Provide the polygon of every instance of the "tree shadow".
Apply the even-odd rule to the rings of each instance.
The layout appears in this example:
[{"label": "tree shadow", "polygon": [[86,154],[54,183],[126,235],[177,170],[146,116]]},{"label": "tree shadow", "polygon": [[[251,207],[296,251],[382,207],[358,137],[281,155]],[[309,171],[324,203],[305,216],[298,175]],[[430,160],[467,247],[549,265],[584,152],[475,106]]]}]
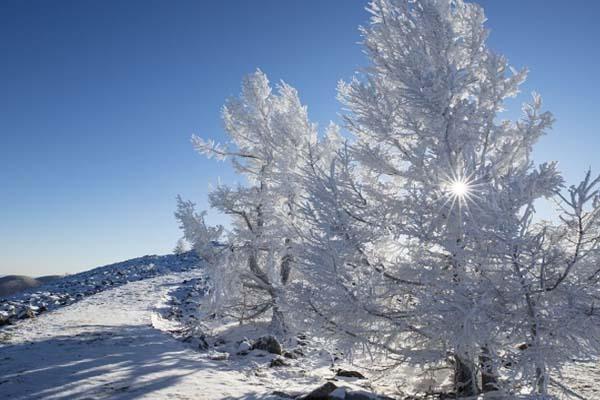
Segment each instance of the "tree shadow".
[{"label": "tree shadow", "polygon": [[[92,398],[131,399],[147,396],[156,391],[176,384],[182,379],[200,369],[220,370],[229,368],[221,363],[203,359],[166,335],[148,326],[139,325],[117,326],[79,325],[82,333],[72,336],[54,336],[45,340],[0,346],[0,397],[9,399],[88,399]],[[197,398],[202,398],[200,392]]]}]

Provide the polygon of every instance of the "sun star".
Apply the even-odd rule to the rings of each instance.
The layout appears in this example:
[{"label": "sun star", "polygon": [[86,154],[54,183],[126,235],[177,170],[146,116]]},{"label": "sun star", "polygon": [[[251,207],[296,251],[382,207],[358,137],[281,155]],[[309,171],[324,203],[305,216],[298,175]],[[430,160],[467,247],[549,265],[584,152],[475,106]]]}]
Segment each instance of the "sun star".
[{"label": "sun star", "polygon": [[470,187],[468,183],[463,179],[456,179],[458,180],[451,181],[449,185],[449,189],[453,196],[460,197],[458,198],[463,198],[468,195],[470,191]]},{"label": "sun star", "polygon": [[475,193],[475,189],[476,185],[470,176],[460,175],[457,174],[443,182],[442,187],[445,193],[446,200],[443,205],[450,203],[450,207],[453,208],[456,203],[460,209],[461,208],[468,207],[468,203],[478,197]]}]

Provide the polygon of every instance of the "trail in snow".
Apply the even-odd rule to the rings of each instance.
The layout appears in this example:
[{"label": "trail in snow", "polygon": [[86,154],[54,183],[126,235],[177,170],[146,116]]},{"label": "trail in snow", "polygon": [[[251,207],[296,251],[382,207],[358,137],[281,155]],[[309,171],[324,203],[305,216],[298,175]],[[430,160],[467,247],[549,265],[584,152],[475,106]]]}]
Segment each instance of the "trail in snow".
[{"label": "trail in snow", "polygon": [[1,332],[5,341],[0,348],[0,397],[13,400],[24,399],[198,399],[262,398],[266,389],[242,372],[234,370],[222,361],[211,361],[152,326],[153,308],[170,288],[194,274],[189,272],[171,274],[132,283],[91,296],[75,304],[20,323]]}]

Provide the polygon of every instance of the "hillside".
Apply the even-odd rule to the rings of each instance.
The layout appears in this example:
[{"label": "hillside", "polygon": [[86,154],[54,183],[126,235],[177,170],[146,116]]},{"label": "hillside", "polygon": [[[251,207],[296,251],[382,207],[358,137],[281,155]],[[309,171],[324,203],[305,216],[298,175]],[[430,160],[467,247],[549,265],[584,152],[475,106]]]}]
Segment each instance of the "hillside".
[{"label": "hillside", "polygon": [[179,255],[149,255],[95,268],[87,271],[54,279],[50,275],[36,279],[13,279],[9,276],[1,278],[6,281],[9,288],[17,288],[20,281],[27,284],[9,294],[0,296],[0,326],[14,324],[17,320],[32,318],[44,312],[74,303],[86,297],[120,285],[169,273],[188,270],[196,267],[199,261],[197,256],[191,252]]}]

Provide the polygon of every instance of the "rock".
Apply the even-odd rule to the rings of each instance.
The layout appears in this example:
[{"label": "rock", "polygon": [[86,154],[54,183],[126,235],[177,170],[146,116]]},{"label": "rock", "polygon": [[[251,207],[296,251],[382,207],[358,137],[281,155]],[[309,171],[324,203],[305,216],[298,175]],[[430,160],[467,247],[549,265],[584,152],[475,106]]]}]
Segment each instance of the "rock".
[{"label": "rock", "polygon": [[17,319],[22,319],[33,318],[35,317],[35,313],[31,307],[24,307],[23,309],[19,310],[19,312],[17,314]]},{"label": "rock", "polygon": [[10,324],[10,316],[8,312],[2,311],[0,313],[0,326],[6,325]]},{"label": "rock", "polygon": [[280,355],[282,354],[282,348],[280,344],[275,337],[268,335],[270,336],[264,336],[257,339],[253,344],[251,348],[253,350],[261,350],[265,351],[269,353]]},{"label": "rock", "polygon": [[289,365],[284,359],[277,357],[279,358],[275,358],[270,362],[269,367],[273,368],[278,367],[290,366]]},{"label": "rock", "polygon": [[389,397],[380,395],[362,390],[357,390],[355,391],[346,391],[345,395],[344,400],[395,400]]},{"label": "rock", "polygon": [[266,378],[267,376],[267,374],[263,371],[259,370],[255,370],[254,373],[255,376],[262,378]]},{"label": "rock", "polygon": [[339,387],[329,394],[329,398],[332,399],[341,400],[345,400],[346,398],[346,388],[342,387]]},{"label": "rock", "polygon": [[284,357],[290,359],[297,359],[298,357],[298,355],[296,353],[287,351],[284,351],[283,354]]},{"label": "rock", "polygon": [[198,350],[207,350],[209,347],[209,345],[204,335],[197,337],[197,346]]},{"label": "rock", "polygon": [[517,349],[521,350],[522,351],[523,351],[529,348],[531,346],[527,343],[522,343],[517,346]]},{"label": "rock", "polygon": [[295,399],[297,396],[280,391],[273,391],[271,394],[280,398],[291,399]]},{"label": "rock", "polygon": [[309,393],[305,395],[298,397],[299,400],[327,400],[330,398],[329,396],[333,391],[337,389],[336,385],[330,382],[328,382],[323,385],[315,389]]},{"label": "rock", "polygon": [[362,390],[353,390],[347,387],[339,387],[329,381],[323,385],[315,389],[307,394],[294,397],[298,400],[395,400],[389,397]]},{"label": "rock", "polygon": [[338,369],[336,375],[336,376],[340,377],[344,377],[362,379],[367,379],[364,375],[357,371]]},{"label": "rock", "polygon": [[246,353],[246,354],[252,349],[252,345],[249,341],[245,340],[244,340],[240,342],[238,346],[238,353]]},{"label": "rock", "polygon": [[[184,342],[188,343],[194,348],[198,350],[206,350],[210,347],[206,339],[206,335],[199,329],[193,329],[190,331],[179,330],[183,335],[180,340]],[[170,331],[173,333],[179,333],[175,331],[174,331]]]}]

